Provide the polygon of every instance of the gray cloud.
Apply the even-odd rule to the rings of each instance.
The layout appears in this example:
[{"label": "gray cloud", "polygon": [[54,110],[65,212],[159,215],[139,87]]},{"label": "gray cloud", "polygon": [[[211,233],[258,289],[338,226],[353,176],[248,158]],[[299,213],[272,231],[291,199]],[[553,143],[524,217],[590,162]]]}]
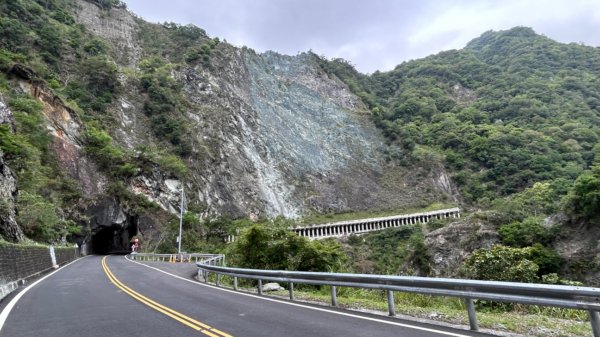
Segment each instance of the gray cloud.
[{"label": "gray cloud", "polygon": [[355,64],[360,71],[389,70],[403,61],[422,57],[445,50],[462,48],[468,41],[491,29],[495,30],[506,29],[516,26],[531,26],[539,33],[562,42],[580,42],[594,46],[600,45],[600,3],[596,0],[515,0],[493,1],[463,0],[459,1],[443,0],[410,1],[378,0],[213,0],[193,1],[189,0],[126,0],[128,7],[135,13],[152,22],[172,21],[182,24],[192,23],[204,29],[212,36],[216,36],[235,45],[245,45],[259,51],[274,50],[281,53],[290,54],[311,50],[331,58],[342,57]]}]

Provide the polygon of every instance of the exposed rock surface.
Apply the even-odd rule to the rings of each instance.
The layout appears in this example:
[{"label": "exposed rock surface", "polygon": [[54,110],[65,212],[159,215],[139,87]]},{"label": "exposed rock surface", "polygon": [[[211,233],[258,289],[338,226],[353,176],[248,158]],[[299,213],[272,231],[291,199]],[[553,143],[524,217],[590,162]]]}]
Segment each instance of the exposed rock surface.
[{"label": "exposed rock surface", "polygon": [[[173,69],[171,75],[182,87],[182,93],[190,103],[185,119],[194,134],[190,140],[195,155],[195,159],[186,161],[191,173],[185,182],[187,197],[205,205],[209,213],[237,216],[277,216],[297,217],[312,211],[346,211],[376,208],[397,208],[418,206],[450,197],[448,181],[440,178],[440,172],[421,172],[388,167],[382,156],[383,138],[366,113],[361,101],[340,81],[325,74],[319,67],[312,54],[286,56],[271,52],[260,54],[246,48],[236,48],[226,43],[219,43],[212,52],[211,66],[183,64]],[[146,56],[140,34],[145,24],[123,8],[103,9],[91,2],[79,1],[76,20],[90,31],[110,42],[113,51],[122,51],[122,55],[115,55],[120,68],[134,66]],[[132,149],[139,145],[160,144],[148,126],[148,117],[143,114],[144,100],[124,75],[122,81],[129,90],[122,91],[111,109],[117,121],[111,135],[124,147]],[[128,189],[159,203],[162,208],[174,213],[177,209],[178,193],[167,186],[168,174],[135,177]]]},{"label": "exposed rock surface", "polygon": [[428,248],[432,258],[432,263],[431,267],[433,276],[440,277],[455,277],[459,276],[460,268],[465,258],[475,250],[481,248],[490,248],[495,244],[499,242],[499,237],[497,232],[475,219],[470,218],[457,221],[427,234],[425,240],[425,244]]},{"label": "exposed rock surface", "polygon": [[284,290],[284,288],[279,285],[280,284],[275,282],[271,282],[263,285],[263,289],[261,289],[265,292],[276,291]]},{"label": "exposed rock surface", "polygon": [[[4,155],[0,149],[0,237],[10,241],[21,241],[24,237],[23,233],[16,221],[16,210],[15,206],[17,201],[18,192],[16,179],[11,170],[4,160]],[[0,125],[8,125],[11,131],[13,128],[13,116],[11,111],[7,106],[2,96],[0,94]]]},{"label": "exposed rock surface", "polygon": [[78,10],[76,20],[97,35],[109,41],[112,45],[114,49],[114,55],[118,57],[118,61],[128,66],[134,66],[140,58],[141,51],[138,43],[136,43],[137,31],[138,26],[133,15],[123,7],[116,7],[108,11],[103,9],[98,5],[94,3],[86,1],[77,1]]},{"label": "exposed rock surface", "polygon": [[21,90],[28,93],[42,103],[43,109],[43,113],[47,121],[46,126],[53,137],[51,147],[54,151],[56,155],[60,166],[70,176],[79,183],[85,195],[92,197],[104,191],[107,179],[100,171],[97,166],[84,152],[82,148],[82,137],[83,125],[78,115],[61,100],[48,89],[31,81],[20,81]]}]

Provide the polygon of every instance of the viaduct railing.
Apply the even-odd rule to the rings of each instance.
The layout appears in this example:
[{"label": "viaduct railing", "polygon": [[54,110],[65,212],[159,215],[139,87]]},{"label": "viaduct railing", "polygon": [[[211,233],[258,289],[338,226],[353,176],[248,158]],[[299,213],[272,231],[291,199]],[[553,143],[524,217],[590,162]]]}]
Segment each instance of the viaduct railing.
[{"label": "viaduct railing", "polygon": [[588,311],[593,331],[594,337],[600,337],[600,288],[523,283],[458,279],[358,274],[328,273],[262,270],[233,268],[218,266],[207,263],[196,263],[200,270],[204,275],[204,279],[207,283],[209,273],[213,272],[217,274],[216,285],[220,286],[220,275],[227,275],[233,278],[233,289],[237,290],[238,278],[258,280],[258,294],[262,295],[262,281],[288,282],[289,299],[294,301],[294,284],[306,284],[331,286],[331,306],[337,306],[337,287],[348,287],[383,290],[387,292],[388,311],[390,316],[395,316],[394,292],[403,292],[439,296],[459,297],[465,300],[471,330],[478,330],[478,326],[473,299],[484,300],[575,309]]},{"label": "viaduct railing", "polygon": [[292,227],[289,229],[301,236],[307,237],[311,239],[318,239],[332,237],[336,237],[382,230],[387,228],[398,227],[418,223],[426,223],[433,219],[460,218],[460,208],[451,208],[427,212],[366,219],[345,221],[331,223]]}]

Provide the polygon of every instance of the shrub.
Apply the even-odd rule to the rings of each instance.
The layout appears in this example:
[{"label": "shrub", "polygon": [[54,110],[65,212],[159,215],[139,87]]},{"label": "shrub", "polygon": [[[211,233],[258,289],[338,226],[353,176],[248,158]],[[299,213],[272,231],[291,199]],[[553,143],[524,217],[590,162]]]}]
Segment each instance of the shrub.
[{"label": "shrub", "polygon": [[537,264],[539,267],[538,275],[542,276],[548,274],[553,273],[557,273],[560,269],[561,265],[563,264],[564,260],[558,253],[537,243],[531,247],[531,254],[530,256],[533,262]]},{"label": "shrub", "polygon": [[538,280],[539,266],[532,261],[532,248],[513,248],[500,245],[497,245],[490,249],[481,248],[475,251],[465,260],[464,267],[467,276],[475,279],[503,281],[526,282],[533,282]]},{"label": "shrub", "polygon": [[581,174],[576,180],[574,185],[565,200],[566,208],[567,212],[574,216],[590,220],[595,220],[600,218],[600,165],[592,166],[592,169]]},{"label": "shrub", "polygon": [[503,225],[499,228],[499,233],[503,244],[515,247],[523,247],[530,246],[537,243],[540,243],[544,245],[548,244],[554,239],[554,233],[541,225],[542,219],[533,217],[531,217],[519,222],[513,222],[509,224]]},{"label": "shrub", "polygon": [[287,230],[288,222],[277,220],[263,224],[256,224],[244,230],[229,250],[228,256],[231,256],[233,263],[240,267],[279,270],[318,271],[339,271],[344,264],[346,259],[339,244],[333,240],[318,240],[312,241],[294,234]]}]

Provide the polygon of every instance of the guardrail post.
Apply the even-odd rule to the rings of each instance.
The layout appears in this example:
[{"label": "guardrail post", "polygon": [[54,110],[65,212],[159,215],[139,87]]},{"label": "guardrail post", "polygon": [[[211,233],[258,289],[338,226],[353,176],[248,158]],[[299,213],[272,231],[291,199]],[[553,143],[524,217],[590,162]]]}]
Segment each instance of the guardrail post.
[{"label": "guardrail post", "polygon": [[259,295],[263,295],[263,289],[262,280],[258,280],[258,293]]},{"label": "guardrail post", "polygon": [[295,283],[291,282],[289,284],[289,297],[291,301],[294,301],[294,284]]},{"label": "guardrail post", "polygon": [[217,273],[216,276],[216,285],[217,287],[220,286],[220,278],[221,274],[219,273]]},{"label": "guardrail post", "polygon": [[233,282],[233,290],[236,290],[237,292],[238,288],[238,278],[236,277],[234,277]]},{"label": "guardrail post", "polygon": [[337,297],[336,286],[331,286],[331,304],[333,307],[337,307]]},{"label": "guardrail post", "polygon": [[473,299],[469,298],[465,298],[465,301],[468,313],[470,328],[471,330],[475,331],[479,330],[477,320]]},{"label": "guardrail post", "polygon": [[395,316],[395,307],[393,291],[391,290],[387,290],[388,311],[390,317],[391,316]]},{"label": "guardrail post", "polygon": [[600,313],[597,311],[590,310],[589,312],[590,320],[592,326],[593,336],[596,337],[600,337]]}]

